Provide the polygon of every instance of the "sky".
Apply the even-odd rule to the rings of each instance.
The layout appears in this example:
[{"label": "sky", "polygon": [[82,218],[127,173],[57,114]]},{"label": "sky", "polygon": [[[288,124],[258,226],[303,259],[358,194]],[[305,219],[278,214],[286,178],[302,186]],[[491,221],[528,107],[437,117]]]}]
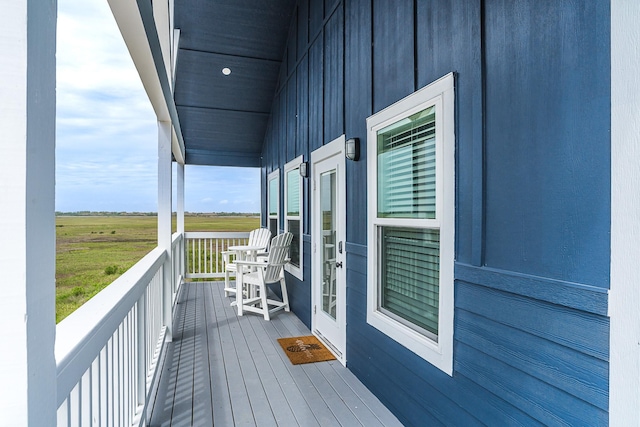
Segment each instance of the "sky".
[{"label": "sky", "polygon": [[[58,0],[57,53],[56,210],[64,212],[82,211],[157,212],[157,123],[155,115],[106,0]],[[192,212],[260,212],[260,187],[259,168],[208,167],[187,165],[185,172],[185,210]]]}]

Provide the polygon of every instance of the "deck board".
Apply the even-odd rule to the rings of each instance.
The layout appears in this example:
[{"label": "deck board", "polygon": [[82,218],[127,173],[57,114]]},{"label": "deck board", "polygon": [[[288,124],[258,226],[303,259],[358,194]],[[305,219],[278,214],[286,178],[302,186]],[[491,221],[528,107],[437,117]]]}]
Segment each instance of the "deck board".
[{"label": "deck board", "polygon": [[233,414],[230,395],[228,385],[228,379],[225,367],[225,362],[223,349],[221,345],[221,328],[216,326],[226,324],[226,318],[222,310],[223,301],[211,292],[206,292],[206,305],[209,311],[209,320],[211,327],[207,328],[207,332],[209,339],[210,374],[209,376],[212,386],[214,424],[223,425],[233,425]]},{"label": "deck board", "polygon": [[164,367],[160,377],[157,397],[151,413],[151,426],[336,426],[401,426],[398,420],[357,380],[353,374],[336,361],[293,366],[277,343],[276,338],[311,334],[305,325],[292,313],[280,312],[269,321],[264,321],[261,316],[249,314],[239,317],[222,290],[223,282],[195,282],[183,284],[179,295],[174,324],[174,340],[168,345]]}]

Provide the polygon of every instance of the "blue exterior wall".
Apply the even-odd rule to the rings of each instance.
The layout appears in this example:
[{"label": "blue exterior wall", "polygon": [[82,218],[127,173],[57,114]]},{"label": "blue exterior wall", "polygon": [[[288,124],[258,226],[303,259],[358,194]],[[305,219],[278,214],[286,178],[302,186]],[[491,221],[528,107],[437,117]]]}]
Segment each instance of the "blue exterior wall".
[{"label": "blue exterior wall", "polygon": [[[610,247],[610,126],[609,1],[576,2],[528,0],[442,0],[420,1],[367,0],[319,1],[300,0],[294,17],[263,150],[263,184],[268,173],[301,154],[308,161],[313,150],[341,135],[361,138],[361,161],[347,163],[347,365],[406,425],[607,425],[608,391],[609,325],[607,314]],[[454,373],[451,378],[366,323],[366,118],[453,70],[456,74],[456,229]],[[304,282],[287,276],[292,308],[309,327],[311,320],[309,180],[305,180],[304,231]]]}]

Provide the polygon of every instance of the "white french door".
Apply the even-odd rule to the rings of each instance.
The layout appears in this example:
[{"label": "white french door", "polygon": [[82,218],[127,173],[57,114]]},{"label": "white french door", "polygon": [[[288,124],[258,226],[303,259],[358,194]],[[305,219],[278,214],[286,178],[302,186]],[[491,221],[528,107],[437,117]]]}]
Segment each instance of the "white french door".
[{"label": "white french door", "polygon": [[345,223],[345,166],[344,147],[345,139],[344,135],[311,153],[312,173],[312,287],[312,329],[314,334],[324,341],[341,363],[346,364],[346,268],[345,263],[346,259],[345,240],[346,236]]}]

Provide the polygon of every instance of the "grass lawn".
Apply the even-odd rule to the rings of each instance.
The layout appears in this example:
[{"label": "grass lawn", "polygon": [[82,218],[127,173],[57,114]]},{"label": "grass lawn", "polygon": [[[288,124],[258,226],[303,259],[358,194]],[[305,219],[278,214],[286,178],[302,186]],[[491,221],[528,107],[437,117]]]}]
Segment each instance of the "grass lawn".
[{"label": "grass lawn", "polygon": [[[56,266],[56,321],[60,321],[122,274],[157,246],[157,218],[152,216],[56,216],[57,253]],[[260,226],[260,217],[187,215],[185,219],[185,230],[190,231],[249,231]]]}]

